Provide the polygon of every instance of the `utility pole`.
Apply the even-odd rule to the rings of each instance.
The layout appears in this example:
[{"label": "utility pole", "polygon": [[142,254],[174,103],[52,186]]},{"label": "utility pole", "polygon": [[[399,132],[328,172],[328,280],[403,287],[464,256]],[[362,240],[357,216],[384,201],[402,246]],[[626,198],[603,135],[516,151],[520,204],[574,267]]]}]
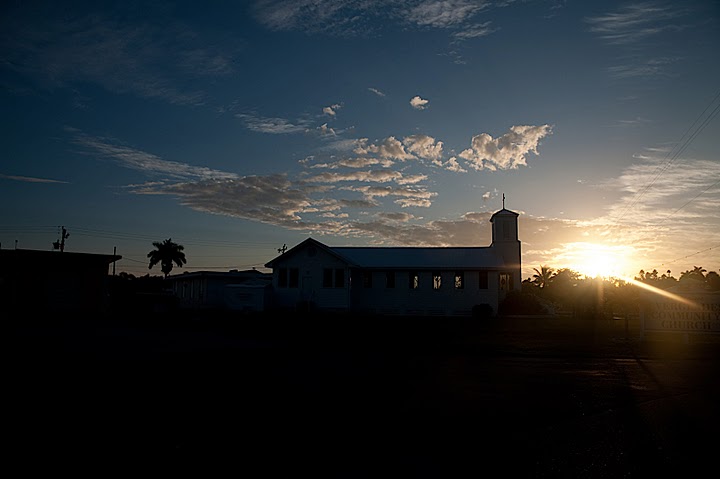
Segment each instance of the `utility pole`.
[{"label": "utility pole", "polygon": [[[116,269],[115,271],[116,262],[117,261],[113,260],[113,271],[112,275],[115,276],[115,275]],[[113,251],[113,256],[116,256],[116,246],[114,246]]]},{"label": "utility pole", "polygon": [[53,242],[53,247],[54,249],[58,249],[62,252],[64,251],[65,239],[69,237],[69,233],[67,233],[67,231],[63,225],[61,228],[62,229],[61,238],[59,241]]}]

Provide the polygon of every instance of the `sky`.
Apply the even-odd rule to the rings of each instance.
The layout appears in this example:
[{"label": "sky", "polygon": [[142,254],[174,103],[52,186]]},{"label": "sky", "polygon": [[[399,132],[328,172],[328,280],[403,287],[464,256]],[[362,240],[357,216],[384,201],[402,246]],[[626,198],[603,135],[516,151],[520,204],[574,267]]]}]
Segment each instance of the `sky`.
[{"label": "sky", "polygon": [[679,274],[696,266],[720,270],[720,1],[694,0],[679,2],[652,1],[288,0],[176,2],[150,1],[45,2],[5,1],[0,7],[0,93],[2,154],[0,158],[0,248],[51,250],[66,227],[65,251],[122,255],[111,271],[160,276],[159,266],[149,270],[147,253],[166,238],[183,245],[188,263],[172,272],[261,269],[284,247],[291,248],[310,237],[330,246],[490,246],[490,216],[504,206],[518,213],[524,279],[541,267],[570,268],[586,276],[632,277],[642,269]]}]

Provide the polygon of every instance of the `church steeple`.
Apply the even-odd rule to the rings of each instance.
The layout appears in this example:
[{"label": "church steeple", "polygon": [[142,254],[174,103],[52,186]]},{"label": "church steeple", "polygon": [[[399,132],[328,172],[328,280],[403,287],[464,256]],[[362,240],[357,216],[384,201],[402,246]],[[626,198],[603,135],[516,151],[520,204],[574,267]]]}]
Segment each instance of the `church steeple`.
[{"label": "church steeple", "polygon": [[493,225],[492,230],[492,243],[514,241],[518,241],[518,232],[517,219],[519,214],[505,208],[505,196],[503,193],[502,200],[502,209],[498,211],[491,216],[490,221]]},{"label": "church steeple", "polygon": [[499,274],[501,289],[505,286],[509,290],[513,289],[517,290],[521,289],[521,243],[518,236],[518,213],[509,210],[505,208],[505,196],[503,193],[502,202],[503,208],[492,215],[490,221],[492,224],[492,240],[491,247],[502,260],[504,264],[503,269]]}]

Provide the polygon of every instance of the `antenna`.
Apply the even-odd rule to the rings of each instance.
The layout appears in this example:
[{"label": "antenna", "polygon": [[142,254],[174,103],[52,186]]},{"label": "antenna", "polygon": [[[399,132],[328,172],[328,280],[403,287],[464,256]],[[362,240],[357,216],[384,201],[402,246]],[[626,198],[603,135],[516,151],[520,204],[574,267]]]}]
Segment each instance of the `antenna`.
[{"label": "antenna", "polygon": [[277,249],[278,253],[284,254],[287,250],[287,248],[286,244],[283,244],[282,248],[279,248]]},{"label": "antenna", "polygon": [[502,199],[502,207],[504,210],[505,206],[505,195],[503,192]]}]

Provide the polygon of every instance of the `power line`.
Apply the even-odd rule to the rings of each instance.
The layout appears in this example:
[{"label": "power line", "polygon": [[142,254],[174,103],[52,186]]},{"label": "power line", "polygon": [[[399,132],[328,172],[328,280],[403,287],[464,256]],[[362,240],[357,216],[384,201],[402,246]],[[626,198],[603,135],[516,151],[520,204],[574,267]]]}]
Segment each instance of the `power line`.
[{"label": "power line", "polygon": [[669,215],[665,217],[661,223],[656,226],[661,226],[671,217],[686,206],[691,203],[700,196],[712,188],[720,183],[720,179],[713,184],[709,186],[694,197],[678,208]]},{"label": "power line", "polygon": [[[622,211],[619,219],[615,222],[619,223],[630,209],[634,208],[645,194],[670,167],[701,131],[717,116],[720,111],[720,104],[714,107],[711,113],[701,121],[705,114],[720,96],[720,90],[718,92],[684,134],[675,146],[666,156],[666,162],[662,165],[658,165],[653,173],[654,177],[649,183],[636,193],[634,198],[631,201]],[[699,121],[700,125],[695,130],[687,139],[683,140]],[[677,148],[681,141],[683,142],[681,146]]]},{"label": "power line", "polygon": [[680,260],[689,258],[701,253],[720,247],[720,243],[711,247],[696,252],[689,255],[684,256],[662,264],[659,266],[663,266],[668,265]]}]

